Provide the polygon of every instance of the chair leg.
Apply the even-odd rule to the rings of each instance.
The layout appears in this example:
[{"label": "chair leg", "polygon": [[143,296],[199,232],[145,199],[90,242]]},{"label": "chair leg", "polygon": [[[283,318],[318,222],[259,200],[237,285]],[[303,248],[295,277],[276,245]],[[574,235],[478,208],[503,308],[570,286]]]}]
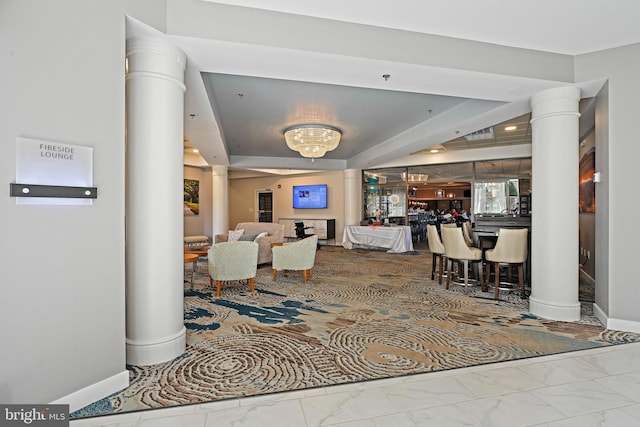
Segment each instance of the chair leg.
[{"label": "chair leg", "polygon": [[518,272],[519,282],[520,288],[521,298],[526,298],[525,288],[524,283],[524,272],[523,265],[519,263],[518,268]]},{"label": "chair leg", "polygon": [[499,268],[499,264],[497,261],[495,264],[494,262],[495,268],[495,280],[494,297],[496,300],[499,299],[499,279],[500,273]]},{"label": "chair leg", "polygon": [[307,282],[307,270],[303,270],[302,272],[303,278],[303,283],[306,284]]},{"label": "chair leg", "polygon": [[468,271],[469,261],[467,260],[463,260],[462,265],[464,269],[464,273],[463,275],[464,279],[464,283],[465,293],[466,293],[469,291],[467,290],[468,286]]},{"label": "chair leg", "polygon": [[434,280],[434,278],[436,270],[437,258],[438,258],[436,253],[432,253],[432,265],[431,276],[431,280]]},{"label": "chair leg", "polygon": [[491,263],[487,261],[485,264],[485,276],[482,284],[483,290],[483,292],[487,292],[490,278],[490,271]]},{"label": "chair leg", "polygon": [[221,280],[217,280],[216,283],[217,288],[216,293],[216,297],[220,297],[221,295]]},{"label": "chair leg", "polygon": [[452,260],[448,258],[447,259],[447,275],[446,288],[448,291],[450,282],[452,265]]},{"label": "chair leg", "polygon": [[252,295],[254,292],[254,278],[249,278],[248,280],[249,288]]},{"label": "chair leg", "polygon": [[277,270],[275,269],[273,269],[273,281],[277,281]]},{"label": "chair leg", "polygon": [[309,271],[309,277],[312,278],[313,276],[313,268],[311,268],[307,271]]},{"label": "chair leg", "polygon": [[210,287],[213,288],[213,280],[211,276],[210,277]]}]

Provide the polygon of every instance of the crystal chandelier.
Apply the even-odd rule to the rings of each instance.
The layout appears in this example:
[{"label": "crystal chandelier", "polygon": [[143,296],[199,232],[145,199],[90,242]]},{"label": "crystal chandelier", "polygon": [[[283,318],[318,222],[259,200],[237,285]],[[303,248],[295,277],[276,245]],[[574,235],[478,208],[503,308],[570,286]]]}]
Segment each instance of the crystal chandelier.
[{"label": "crystal chandelier", "polygon": [[326,152],[334,150],[339,144],[341,137],[341,131],[334,127],[326,125],[316,124],[303,124],[294,126],[284,129],[284,135],[287,145],[292,150],[297,151],[304,157],[314,159],[324,156]]}]

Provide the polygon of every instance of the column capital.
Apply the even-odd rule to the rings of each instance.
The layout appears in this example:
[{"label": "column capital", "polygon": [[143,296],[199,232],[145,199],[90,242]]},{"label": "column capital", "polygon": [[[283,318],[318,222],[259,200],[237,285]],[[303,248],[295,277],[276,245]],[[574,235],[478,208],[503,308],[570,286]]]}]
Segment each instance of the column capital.
[{"label": "column capital", "polygon": [[212,175],[213,176],[220,176],[220,177],[224,176],[228,176],[228,166],[224,165],[214,165],[211,167]]},{"label": "column capital", "polygon": [[570,115],[580,117],[579,108],[579,103],[581,96],[581,89],[576,86],[567,86],[558,88],[548,89],[532,96],[530,102],[532,109],[532,117],[530,122],[533,123],[540,119],[562,115]]}]

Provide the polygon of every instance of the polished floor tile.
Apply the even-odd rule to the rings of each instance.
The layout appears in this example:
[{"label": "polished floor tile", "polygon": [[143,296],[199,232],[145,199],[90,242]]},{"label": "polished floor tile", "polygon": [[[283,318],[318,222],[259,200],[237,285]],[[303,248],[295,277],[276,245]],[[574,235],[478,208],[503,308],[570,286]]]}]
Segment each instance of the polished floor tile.
[{"label": "polished floor tile", "polygon": [[235,426],[250,427],[411,427],[415,426],[462,427],[534,426],[539,427],[640,426],[640,343],[609,347],[433,373],[247,398],[70,421],[71,427],[231,427]]}]

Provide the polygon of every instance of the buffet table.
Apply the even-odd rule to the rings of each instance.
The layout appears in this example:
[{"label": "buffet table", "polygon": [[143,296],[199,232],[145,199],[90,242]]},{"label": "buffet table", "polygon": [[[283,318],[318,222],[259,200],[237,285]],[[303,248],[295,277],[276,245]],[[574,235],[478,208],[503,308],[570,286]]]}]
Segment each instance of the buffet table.
[{"label": "buffet table", "polygon": [[401,253],[413,251],[411,228],[408,226],[344,226],[343,245],[346,249],[352,249],[357,247],[364,248],[385,248],[390,253]]}]

